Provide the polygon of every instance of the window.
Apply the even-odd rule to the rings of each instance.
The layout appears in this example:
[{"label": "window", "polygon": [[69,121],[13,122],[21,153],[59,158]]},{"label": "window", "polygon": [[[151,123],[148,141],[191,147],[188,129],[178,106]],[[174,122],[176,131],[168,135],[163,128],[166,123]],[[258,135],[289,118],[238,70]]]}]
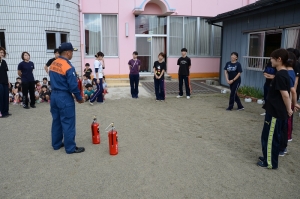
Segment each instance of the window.
[{"label": "window", "polygon": [[150,15],[140,15],[135,17],[135,33],[138,34],[167,34],[167,19],[166,17],[162,17]]},{"label": "window", "polygon": [[58,48],[58,46],[62,43],[70,41],[68,39],[68,33],[60,32],[46,32],[47,49],[47,50],[51,51],[49,50],[53,50],[57,48]]},{"label": "window", "polygon": [[102,18],[102,23],[104,28],[103,31],[103,47],[102,45],[103,52],[105,55],[112,56],[118,56],[118,32],[117,16],[115,15],[103,15]]},{"label": "window", "polygon": [[211,44],[212,36],[211,38],[212,32],[212,26],[207,23],[205,19],[200,19],[200,34],[199,51],[199,55],[202,56],[209,56],[211,51]]},{"label": "window", "polygon": [[68,35],[66,34],[61,34],[61,43],[64,43],[68,41],[67,39]]},{"label": "window", "polygon": [[[222,28],[217,26],[213,26],[213,36],[214,34],[213,41],[213,56],[221,56],[221,38],[222,40],[221,36],[222,32]],[[221,23],[217,25],[222,25],[222,23]]]},{"label": "window", "polygon": [[184,39],[185,43],[185,46],[188,50],[189,55],[197,55],[197,19],[196,17],[188,17],[184,18],[184,35],[185,35]]},{"label": "window", "polygon": [[264,33],[256,33],[254,34],[250,34],[249,45],[249,56],[262,57],[263,55],[263,47],[264,37]]},{"label": "window", "polygon": [[177,56],[180,52],[181,48],[183,48],[183,18],[181,17],[171,17],[170,20],[170,26],[169,43],[169,51],[170,55],[175,55]]},{"label": "window", "polygon": [[287,29],[286,32],[286,39],[285,37],[286,48],[294,48],[300,50],[300,27],[296,27],[298,28]]},{"label": "window", "polygon": [[220,56],[221,48],[221,27],[217,27],[209,25],[206,20],[198,17],[170,17],[169,38],[169,56],[176,56],[180,55],[180,48],[187,47],[189,56]]},{"label": "window", "polygon": [[282,33],[281,31],[267,31],[269,32],[250,33],[249,38],[249,44],[248,55],[254,57],[269,57],[272,52],[273,51],[281,47],[281,43]]},{"label": "window", "polygon": [[118,56],[118,22],[117,15],[110,15],[90,14],[84,14],[85,41],[85,52],[87,56],[94,56],[97,52],[101,51],[107,56]]},{"label": "window", "polygon": [[281,31],[266,31],[268,32],[263,32],[251,33],[249,34],[248,55],[249,56],[244,56],[244,65],[247,69],[248,70],[257,71],[261,72],[270,60],[270,54],[275,50],[281,47],[281,43],[282,33]]},{"label": "window", "polygon": [[0,31],[0,47],[2,47],[6,49],[5,40],[5,36],[4,32]]}]

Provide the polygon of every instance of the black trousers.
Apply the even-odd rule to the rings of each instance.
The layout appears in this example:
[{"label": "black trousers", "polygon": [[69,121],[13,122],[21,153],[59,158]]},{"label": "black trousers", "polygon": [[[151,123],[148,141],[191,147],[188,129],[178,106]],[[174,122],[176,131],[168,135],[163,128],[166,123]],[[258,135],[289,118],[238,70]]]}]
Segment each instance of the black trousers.
[{"label": "black trousers", "polygon": [[154,78],[155,92],[156,96],[156,100],[165,100],[165,87],[164,89],[165,83],[163,78],[159,79]]},{"label": "black trousers", "polygon": [[276,119],[266,112],[264,125],[263,128],[261,137],[262,151],[264,159],[264,164],[268,165],[268,168],[273,169],[279,168],[278,167],[278,161],[280,142],[280,131],[281,131],[283,127],[285,122],[284,120]]},{"label": "black trousers", "polygon": [[9,108],[9,90],[8,86],[10,85],[7,84],[0,84],[0,111],[2,115],[2,116],[6,116],[8,114]]},{"label": "black trousers", "polygon": [[133,98],[138,98],[138,94],[139,92],[138,88],[139,82],[139,74],[131,74],[129,75],[131,90],[131,94]]},{"label": "black trousers", "polygon": [[230,85],[230,90],[231,90],[229,102],[229,107],[227,108],[232,109],[233,109],[234,105],[234,102],[236,102],[238,106],[238,109],[243,108],[243,104],[242,106],[240,99],[237,94],[238,89],[240,85],[240,81],[235,81],[231,84]]},{"label": "black trousers", "polygon": [[280,144],[279,151],[282,152],[287,148],[288,144],[288,120],[285,120],[283,124],[282,128],[280,132]]},{"label": "black trousers", "polygon": [[22,82],[22,86],[23,100],[23,106],[28,106],[29,99],[28,98],[28,92],[30,96],[30,106],[36,105],[35,104],[35,82]]},{"label": "black trousers", "polygon": [[182,85],[183,87],[183,82],[184,80],[186,92],[186,96],[190,96],[191,92],[190,94],[191,91],[190,86],[190,81],[189,76],[183,75],[179,75],[179,95],[182,96],[183,96],[183,90]]}]

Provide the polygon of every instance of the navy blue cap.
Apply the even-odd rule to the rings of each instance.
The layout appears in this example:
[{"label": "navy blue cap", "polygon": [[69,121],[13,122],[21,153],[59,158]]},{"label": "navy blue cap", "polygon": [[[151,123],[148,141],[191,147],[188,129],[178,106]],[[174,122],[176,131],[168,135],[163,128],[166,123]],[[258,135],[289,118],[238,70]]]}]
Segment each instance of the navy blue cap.
[{"label": "navy blue cap", "polygon": [[73,47],[71,43],[65,42],[67,43],[61,43],[59,47],[59,51],[61,52],[66,51],[76,51],[79,49],[73,48]]}]

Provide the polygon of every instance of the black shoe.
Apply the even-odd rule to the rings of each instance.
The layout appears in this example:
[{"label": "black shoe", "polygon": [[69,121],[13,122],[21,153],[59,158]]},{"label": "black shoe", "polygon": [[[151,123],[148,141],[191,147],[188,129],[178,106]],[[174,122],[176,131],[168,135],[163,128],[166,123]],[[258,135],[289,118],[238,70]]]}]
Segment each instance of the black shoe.
[{"label": "black shoe", "polygon": [[23,106],[24,109],[31,109],[27,106]]},{"label": "black shoe", "polygon": [[6,118],[10,116],[8,115],[4,115],[3,117],[3,114],[0,118]]},{"label": "black shoe", "polygon": [[264,168],[268,168],[268,165],[264,164],[264,162],[260,161],[258,163],[257,161],[257,166]]},{"label": "black shoe", "polygon": [[72,153],[80,153],[85,151],[85,148],[83,147],[76,147],[74,152]]},{"label": "black shoe", "polygon": [[260,156],[258,159],[262,162],[264,162],[264,157]]},{"label": "black shoe", "polygon": [[36,106],[34,105],[30,105],[31,108],[36,108]]},{"label": "black shoe", "polygon": [[226,111],[232,111],[232,109],[228,108],[227,107]]}]

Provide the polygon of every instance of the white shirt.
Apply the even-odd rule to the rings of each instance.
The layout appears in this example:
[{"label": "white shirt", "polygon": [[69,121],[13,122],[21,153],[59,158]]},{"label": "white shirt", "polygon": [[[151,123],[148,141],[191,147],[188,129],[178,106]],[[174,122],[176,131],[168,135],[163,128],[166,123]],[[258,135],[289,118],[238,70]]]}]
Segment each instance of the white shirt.
[{"label": "white shirt", "polygon": [[[95,60],[94,63],[94,68],[97,69],[98,68],[99,69],[98,72],[98,78],[103,78],[103,68],[101,62],[99,60]],[[97,78],[96,76],[96,72],[94,69],[94,77]]]}]

